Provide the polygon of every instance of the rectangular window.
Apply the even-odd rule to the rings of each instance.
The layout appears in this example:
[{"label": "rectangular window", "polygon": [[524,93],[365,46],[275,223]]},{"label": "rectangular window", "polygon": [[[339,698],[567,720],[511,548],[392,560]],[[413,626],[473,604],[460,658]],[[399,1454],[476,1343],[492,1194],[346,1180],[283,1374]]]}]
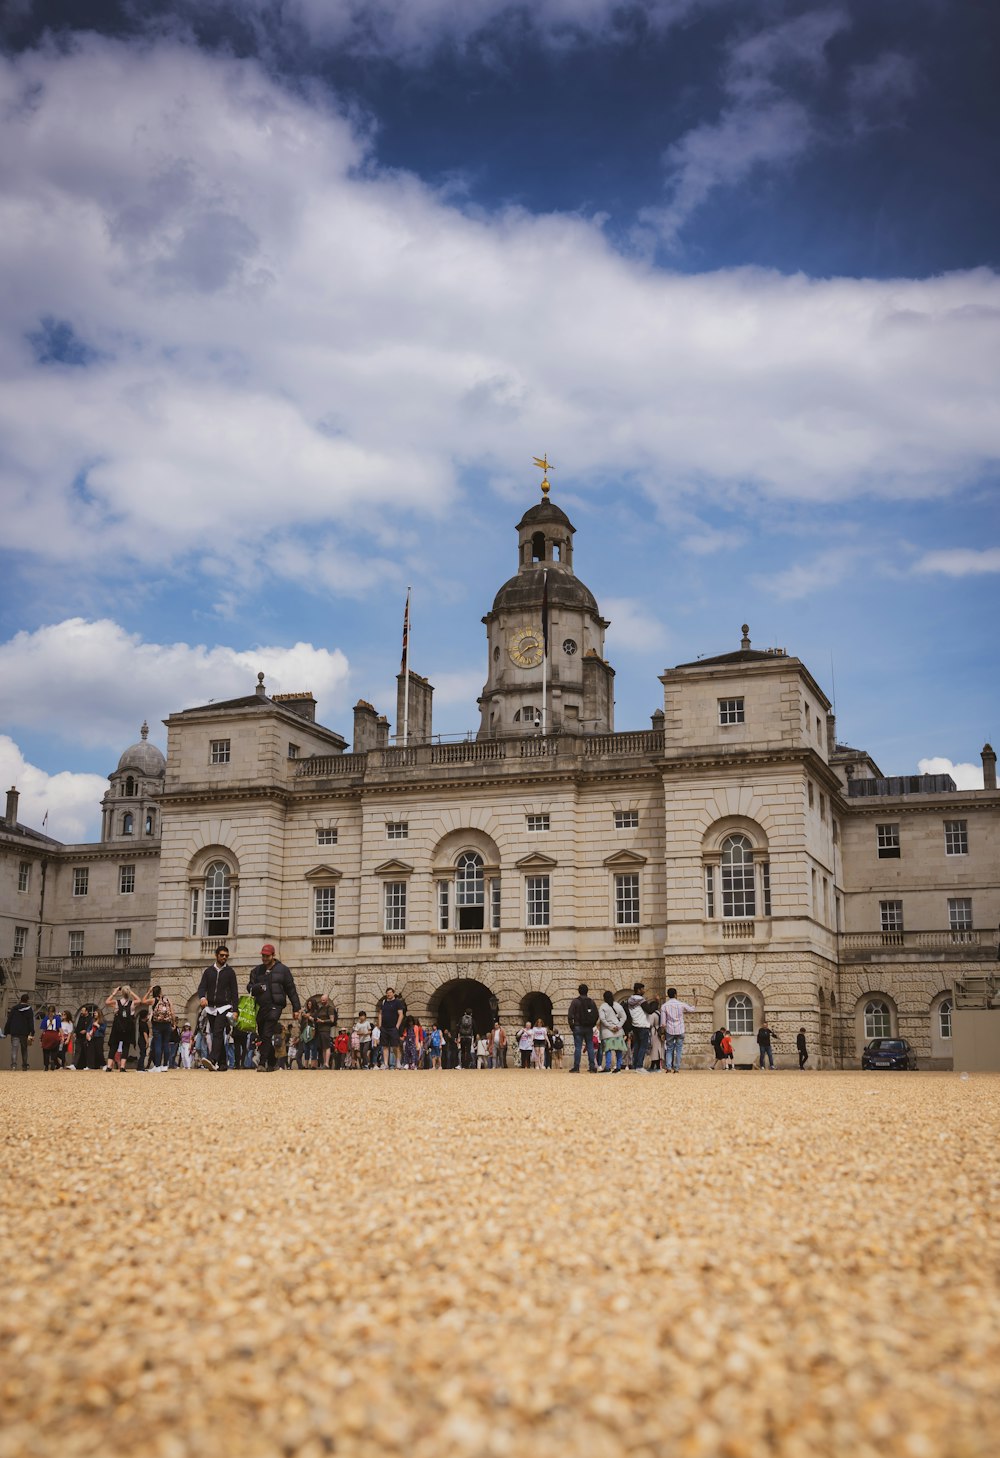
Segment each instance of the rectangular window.
[{"label": "rectangular window", "polygon": [[301,748],[296,744],[290,743],[288,745],[287,757],[290,759],[297,759]]},{"label": "rectangular window", "polygon": [[617,830],[638,828],[639,822],[639,814],[638,810],[616,810],[614,813],[614,828]]},{"label": "rectangular window", "polygon": [[89,868],[84,867],[82,868],[74,868],[73,875],[73,896],[87,896],[89,888]]},{"label": "rectangular window", "polygon": [[317,845],[334,845],[338,843],[338,830],[333,828],[319,828],[316,833],[316,841]]},{"label": "rectangular window", "polygon": [[115,930],[115,954],[120,956],[125,955],[130,955],[131,951],[131,928],[119,928]]},{"label": "rectangular window", "polygon": [[808,805],[810,809],[814,807],[814,786],[810,780],[807,784],[807,795]]},{"label": "rectangular window", "polygon": [[386,838],[391,841],[396,840],[408,839],[408,822],[404,821],[395,821],[386,823]]},{"label": "rectangular window", "polygon": [[210,764],[226,764],[230,763],[231,742],[228,738],[210,741]]},{"label": "rectangular window", "polygon": [[640,890],[638,873],[626,873],[615,875],[615,925],[620,926],[638,926],[640,919]]},{"label": "rectangular window", "polygon": [[536,927],[548,927],[550,923],[550,879],[548,875],[530,876],[526,878],[526,924],[529,928]]},{"label": "rectangular window", "polygon": [[770,871],[769,862],[762,862],[761,867],[763,911],[764,916],[771,916],[771,894]]},{"label": "rectangular window", "polygon": [[705,916],[711,920],[715,915],[715,890],[714,867],[708,864],[705,868]]},{"label": "rectangular window", "polygon": [[550,816],[548,812],[542,813],[528,814],[526,818],[526,828],[529,833],[541,833],[550,831]]},{"label": "rectangular window", "polygon": [[72,959],[81,958],[84,953],[84,931],[69,931],[69,954]]},{"label": "rectangular window", "polygon": [[136,869],[134,864],[124,864],[119,866],[119,890],[120,894],[132,894],[135,890],[135,881]]},{"label": "rectangular window", "polygon": [[501,898],[501,886],[499,878],[494,878],[490,883],[491,929],[497,932],[500,928]]},{"label": "rectangular window", "polygon": [[826,798],[824,793],[820,792],[819,799],[819,812],[821,820],[825,821],[826,817]]},{"label": "rectangular window", "polygon": [[28,928],[17,926],[14,930],[14,939],[13,954],[14,958],[22,958],[25,952],[27,943]]},{"label": "rectangular window", "polygon": [[314,892],[314,934],[332,934],[335,930],[335,913],[336,887],[315,887]]},{"label": "rectangular window", "polygon": [[404,932],[406,928],[406,899],[407,887],[405,882],[386,882],[384,889],[384,931],[388,933],[395,932]]},{"label": "rectangular window", "polygon": [[724,698],[719,700],[719,724],[723,726],[745,722],[744,697]]},{"label": "rectangular window", "polygon": [[446,880],[440,880],[437,885],[438,927],[439,931],[448,931],[450,922],[450,883]]},{"label": "rectangular window", "polygon": [[19,862],[18,879],[18,892],[27,892],[30,888],[30,883],[31,863],[26,861]]},{"label": "rectangular window", "polygon": [[877,840],[877,854],[880,859],[900,857],[900,836],[898,823],[876,824]]},{"label": "rectangular window", "polygon": [[973,929],[972,898],[948,898],[949,927],[950,931],[969,931]]},{"label": "rectangular window", "polygon": [[967,820],[949,820],[944,822],[945,831],[946,855],[968,855],[968,849]]},{"label": "rectangular window", "polygon": [[191,889],[191,898],[190,935],[195,936],[199,934],[199,902],[200,898],[198,889]]},{"label": "rectangular window", "polygon": [[896,932],[901,933],[903,929],[903,904],[901,900],[880,901],[881,931],[886,932]]}]

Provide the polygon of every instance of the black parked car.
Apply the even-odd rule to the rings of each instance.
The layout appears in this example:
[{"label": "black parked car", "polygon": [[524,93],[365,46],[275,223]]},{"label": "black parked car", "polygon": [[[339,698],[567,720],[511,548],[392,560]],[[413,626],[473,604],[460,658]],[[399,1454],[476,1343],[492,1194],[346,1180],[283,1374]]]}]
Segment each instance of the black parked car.
[{"label": "black parked car", "polygon": [[907,1040],[898,1038],[876,1038],[867,1044],[863,1051],[861,1065],[863,1070],[886,1069],[916,1069],[917,1065],[916,1056]]}]

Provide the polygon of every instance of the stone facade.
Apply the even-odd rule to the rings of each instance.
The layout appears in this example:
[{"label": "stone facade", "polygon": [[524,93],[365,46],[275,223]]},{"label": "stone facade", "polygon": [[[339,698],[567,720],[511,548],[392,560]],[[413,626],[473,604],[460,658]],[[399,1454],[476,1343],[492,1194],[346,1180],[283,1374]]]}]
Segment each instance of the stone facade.
[{"label": "stone facade", "polygon": [[[354,709],[354,746],[317,722],[310,693],[269,697],[262,681],[248,697],[171,714],[162,766],[144,739],[123,756],[106,798],[102,844],[65,848],[14,825],[0,835],[0,934],[11,971],[12,926],[27,925],[40,953],[38,983],[60,984],[63,1002],[101,995],[133,965],[186,1005],[217,943],[224,938],[243,977],[268,939],[293,969],[302,994],[326,989],[345,1016],[373,1008],[391,984],[420,1018],[453,1020],[468,1000],[482,1020],[497,1010],[509,1028],[526,1015],[564,1018],[579,981],[620,994],[640,978],[657,998],[672,984],[699,1009],[689,1020],[688,1060],[706,1063],[711,1029],[738,1023],[737,1054],[749,1060],[764,1015],[776,1034],[778,1060],[794,1063],[795,1034],[803,1026],[819,1066],[855,1066],[863,1042],[877,1030],[907,1036],[926,1066],[948,1067],[954,987],[993,962],[1000,909],[1000,792],[962,792],[939,780],[884,781],[869,755],[837,744],[831,704],[804,664],[783,649],[754,650],[746,625],[737,651],[676,666],[662,674],[663,705],[649,730],[613,732],[612,669],[603,656],[605,619],[573,570],[572,524],[546,499],[518,523],[518,573],[502,587],[486,617],[487,671],[476,738],[448,744],[432,736],[432,685],[411,670],[406,744],[370,703]],[[48,876],[45,908],[32,921],[16,868],[26,856]],[[115,933],[131,927],[131,965],[116,954]],[[86,903],[74,891],[74,871],[90,875]],[[72,957],[68,935],[84,931],[86,952]],[[134,865],[134,890],[123,892],[123,866]],[[123,834],[133,800],[139,814]]]}]

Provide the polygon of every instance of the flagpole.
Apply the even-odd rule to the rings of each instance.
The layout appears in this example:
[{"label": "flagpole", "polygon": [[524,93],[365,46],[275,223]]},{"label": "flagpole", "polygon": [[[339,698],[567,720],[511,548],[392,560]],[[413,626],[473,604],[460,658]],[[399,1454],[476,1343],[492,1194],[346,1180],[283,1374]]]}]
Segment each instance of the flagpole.
[{"label": "flagpole", "polygon": [[408,739],[409,687],[409,636],[410,616],[409,612],[411,587],[407,587],[407,594],[405,616],[405,627],[404,660],[403,666],[404,676],[404,708],[403,731],[403,747],[407,747]]},{"label": "flagpole", "polygon": [[548,649],[548,623],[547,616],[548,612],[547,597],[547,571],[543,571],[543,604],[542,608],[543,620],[542,626],[543,632],[543,665],[541,724],[542,735],[545,736],[547,732],[547,683]]}]

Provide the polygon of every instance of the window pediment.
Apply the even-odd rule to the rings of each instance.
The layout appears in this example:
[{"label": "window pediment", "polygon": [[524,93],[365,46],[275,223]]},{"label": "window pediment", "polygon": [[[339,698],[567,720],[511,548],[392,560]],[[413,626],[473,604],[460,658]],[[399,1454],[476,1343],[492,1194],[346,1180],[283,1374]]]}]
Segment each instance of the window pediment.
[{"label": "window pediment", "polygon": [[517,869],[524,871],[544,871],[557,865],[557,861],[551,857],[538,852],[534,852],[516,861],[515,865]]},{"label": "window pediment", "polygon": [[321,881],[328,882],[341,880],[343,872],[327,864],[323,864],[315,867],[305,873],[305,880],[310,881]]},{"label": "window pediment", "polygon": [[393,858],[376,867],[374,871],[374,875],[385,876],[407,876],[413,873],[413,866]]},{"label": "window pediment", "polygon": [[627,850],[621,850],[603,859],[603,864],[608,868],[625,870],[638,868],[647,864],[647,858],[639,853]]}]

